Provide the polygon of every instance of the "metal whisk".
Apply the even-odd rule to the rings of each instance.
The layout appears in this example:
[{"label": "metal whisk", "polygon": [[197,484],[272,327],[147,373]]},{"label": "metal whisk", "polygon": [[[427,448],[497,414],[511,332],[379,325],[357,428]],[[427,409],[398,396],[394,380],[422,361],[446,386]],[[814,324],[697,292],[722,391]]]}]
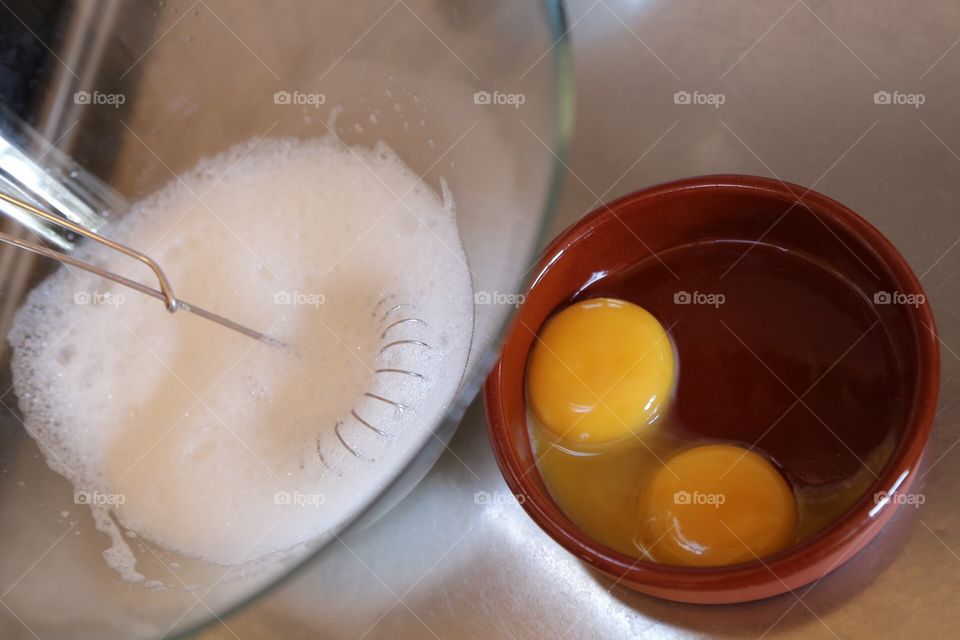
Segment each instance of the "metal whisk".
[{"label": "metal whisk", "polygon": [[95,265],[82,261],[62,252],[0,232],[0,242],[76,267],[163,301],[168,311],[172,313],[183,310],[255,339],[274,346],[286,346],[281,341],[239,324],[229,319],[177,298],[169,281],[161,267],[151,258],[131,248],[111,240],[64,218],[42,210],[19,198],[0,191],[0,199],[48,222],[95,241],[137,260],[146,265],[158,279],[159,289],[152,288],[118,274],[107,271]]}]

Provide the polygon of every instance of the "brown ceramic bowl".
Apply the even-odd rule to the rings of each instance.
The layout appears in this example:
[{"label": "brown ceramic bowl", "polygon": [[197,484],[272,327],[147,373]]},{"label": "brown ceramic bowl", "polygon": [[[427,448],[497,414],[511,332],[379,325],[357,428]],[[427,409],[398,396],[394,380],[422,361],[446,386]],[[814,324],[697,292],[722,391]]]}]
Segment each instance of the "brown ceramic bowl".
[{"label": "brown ceramic bowl", "polygon": [[[801,587],[837,568],[872,541],[902,501],[876,501],[877,492],[907,494],[915,477],[935,415],[940,373],[938,341],[930,305],[876,304],[876,313],[896,351],[905,409],[892,430],[894,440],[891,456],[870,489],[843,515],[809,538],[762,560],[724,567],[686,568],[640,561],[588,538],[555,504],[537,469],[528,427],[525,394],[525,368],[536,333],[554,311],[568,303],[587,282],[632,266],[656,253],[689,244],[723,239],[758,240],[820,258],[868,299],[884,291],[916,296],[924,295],[919,281],[892,244],[860,216],[832,199],[798,186],[760,177],[719,175],[687,179],[656,186],[624,197],[594,211],[561,234],[545,252],[520,312],[509,332],[502,353],[485,385],[486,418],[495,455],[508,484],[530,516],[555,540],[580,559],[620,583],[645,594],[691,603],[733,603],[760,599]],[[739,434],[726,434],[732,439],[749,440]],[[696,363],[682,362],[681,367],[696,367]]]}]

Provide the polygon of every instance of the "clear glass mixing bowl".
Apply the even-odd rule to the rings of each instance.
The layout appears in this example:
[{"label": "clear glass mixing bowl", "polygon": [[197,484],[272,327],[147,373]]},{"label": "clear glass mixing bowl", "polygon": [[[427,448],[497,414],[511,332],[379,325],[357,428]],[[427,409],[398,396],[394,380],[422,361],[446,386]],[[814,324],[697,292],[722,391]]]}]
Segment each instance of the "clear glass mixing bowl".
[{"label": "clear glass mixing bowl", "polygon": [[[557,197],[559,169],[572,120],[566,29],[559,3],[522,0],[402,0],[378,2],[293,1],[236,3],[225,0],[130,2],[75,2],[43,16],[34,11],[16,18],[45,49],[28,70],[30,93],[4,105],[27,121],[5,114],[3,133],[71,190],[103,209],[121,214],[125,204],[151,193],[196,162],[240,142],[266,137],[315,137],[333,130],[347,143],[367,145],[383,139],[436,190],[445,179],[455,201],[460,230],[473,277],[476,317],[470,361],[457,399],[426,445],[385,493],[369,504],[360,520],[368,522],[390,508],[420,480],[443,449],[485,373]],[[280,560],[231,569],[144,547],[131,538],[140,573],[164,586],[125,583],[102,559],[110,539],[95,529],[89,510],[75,503],[70,483],[49,469],[18,417],[4,345],[0,441],[0,638],[144,638],[185,634],[245,603],[324,552],[318,543]],[[4,334],[24,293],[52,265],[14,249],[0,250],[0,329]],[[7,20],[30,4],[12,3]],[[4,232],[19,228],[11,220],[3,220]],[[98,180],[113,191],[98,192]]]}]

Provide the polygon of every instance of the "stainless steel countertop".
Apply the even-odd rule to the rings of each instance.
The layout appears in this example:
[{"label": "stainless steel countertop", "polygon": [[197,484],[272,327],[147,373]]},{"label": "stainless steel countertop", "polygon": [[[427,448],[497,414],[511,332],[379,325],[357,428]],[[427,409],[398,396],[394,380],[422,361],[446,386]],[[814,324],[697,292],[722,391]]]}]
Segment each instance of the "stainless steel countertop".
[{"label": "stainless steel countertop", "polygon": [[[960,280],[960,88],[956,68],[960,61],[960,1],[910,3],[894,0],[726,0],[571,0],[567,4],[573,39],[578,101],[577,127],[557,231],[603,200],[668,179],[705,173],[734,172],[774,176],[818,189],[860,212],[892,239],[922,278],[936,313],[943,343],[943,381],[939,413],[918,489],[927,500],[920,508],[903,507],[886,531],[855,559],[813,587],[757,603],[720,607],[680,605],[634,594],[589,571],[539,530],[511,498],[490,452],[480,405],[472,407],[449,451],[418,489],[390,514],[366,530],[350,534],[316,566],[201,636],[207,640],[235,638],[394,638],[769,637],[955,637],[960,626],[960,445],[960,300],[955,292]],[[723,94],[722,105],[674,104],[676,91]],[[923,104],[874,104],[877,91],[888,91],[894,103],[911,94],[923,95]]]}]

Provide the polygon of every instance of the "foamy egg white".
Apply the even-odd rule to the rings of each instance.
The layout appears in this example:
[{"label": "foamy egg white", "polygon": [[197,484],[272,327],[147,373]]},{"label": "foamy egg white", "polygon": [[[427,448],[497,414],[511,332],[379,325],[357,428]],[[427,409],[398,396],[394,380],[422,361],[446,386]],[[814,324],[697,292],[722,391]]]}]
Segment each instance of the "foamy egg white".
[{"label": "foamy egg white", "polygon": [[[468,355],[474,315],[470,276],[449,197],[440,198],[387,147],[349,148],[331,137],[310,141],[266,140],[237,147],[203,162],[130,210],[104,233],[153,257],[165,269],[178,297],[280,338],[292,348],[274,348],[183,312],[170,315],[159,301],[72,268],[61,268],[29,294],[10,334],[15,391],[27,426],[51,466],[94,502],[106,503],[121,525],[169,549],[221,564],[243,563],[314,538],[352,517],[387,485],[428,437],[458,388]],[[151,275],[143,266],[93,243],[85,243],[76,255],[155,287]]]}]

